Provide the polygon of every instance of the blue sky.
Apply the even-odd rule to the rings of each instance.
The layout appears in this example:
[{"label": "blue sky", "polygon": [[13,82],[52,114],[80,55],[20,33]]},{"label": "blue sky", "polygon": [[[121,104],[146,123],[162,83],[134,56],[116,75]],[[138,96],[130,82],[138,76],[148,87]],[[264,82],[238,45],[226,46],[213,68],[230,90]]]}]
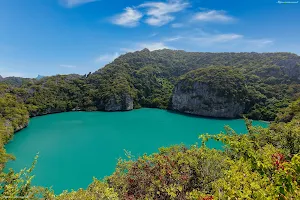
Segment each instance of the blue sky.
[{"label": "blue sky", "polygon": [[291,52],[300,54],[300,3],[287,4],[279,3],[275,0],[162,0],[155,1],[129,0],[15,0],[0,0],[0,76],[12,76],[35,77],[39,74],[48,75],[76,73],[83,74],[97,70],[118,56],[127,52],[148,48],[154,50],[163,48],[180,49],[188,51],[217,52],[242,52],[246,51],[265,52]]}]

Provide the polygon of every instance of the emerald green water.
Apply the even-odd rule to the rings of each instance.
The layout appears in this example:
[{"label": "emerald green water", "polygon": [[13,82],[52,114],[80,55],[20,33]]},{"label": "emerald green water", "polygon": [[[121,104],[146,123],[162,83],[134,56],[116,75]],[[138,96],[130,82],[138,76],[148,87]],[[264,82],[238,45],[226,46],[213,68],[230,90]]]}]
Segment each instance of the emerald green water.
[{"label": "emerald green water", "polygon": [[[164,110],[146,108],[127,112],[73,112],[49,115],[31,119],[28,127],[15,135],[13,141],[6,145],[7,151],[15,155],[17,159],[7,164],[7,168],[12,168],[18,170],[30,166],[36,153],[39,152],[39,158],[34,172],[35,177],[32,184],[50,187],[51,185],[57,194],[66,189],[71,189],[86,188],[92,181],[92,177],[102,178],[110,174],[114,171],[117,159],[125,155],[124,149],[131,152],[134,155],[156,152],[159,147],[183,143],[187,145],[195,144],[200,142],[197,138],[200,133],[218,133],[223,130],[224,125],[229,125],[238,132],[246,133],[246,128],[243,120],[221,120],[196,117],[169,112]],[[220,143],[210,142],[208,147],[215,148],[221,148]],[[260,125],[266,127],[268,123],[260,122],[254,122],[255,125]]]}]

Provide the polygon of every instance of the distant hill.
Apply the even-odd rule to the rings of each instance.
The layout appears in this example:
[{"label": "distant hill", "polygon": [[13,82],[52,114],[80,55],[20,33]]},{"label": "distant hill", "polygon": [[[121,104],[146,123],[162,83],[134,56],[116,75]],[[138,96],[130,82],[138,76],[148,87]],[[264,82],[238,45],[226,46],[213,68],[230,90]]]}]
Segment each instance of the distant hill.
[{"label": "distant hill", "polygon": [[39,80],[45,77],[46,76],[39,75],[35,78],[38,80]]},{"label": "distant hill", "polygon": [[10,85],[14,86],[19,87],[26,83],[31,81],[31,79],[30,78],[14,77],[4,77],[6,78],[0,77],[0,82]]}]

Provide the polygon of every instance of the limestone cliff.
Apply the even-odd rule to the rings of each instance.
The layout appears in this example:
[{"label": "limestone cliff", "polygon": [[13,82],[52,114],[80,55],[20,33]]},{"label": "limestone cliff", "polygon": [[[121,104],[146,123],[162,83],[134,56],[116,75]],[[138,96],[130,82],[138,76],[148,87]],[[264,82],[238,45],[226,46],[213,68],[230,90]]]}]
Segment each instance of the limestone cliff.
[{"label": "limestone cliff", "polygon": [[196,70],[182,77],[175,87],[172,98],[172,109],[182,112],[202,116],[222,118],[237,118],[244,112],[245,108],[244,98],[245,98],[246,91],[242,75],[233,69],[227,68],[209,68],[205,69]]},{"label": "limestone cliff", "polygon": [[105,105],[104,110],[107,111],[125,111],[132,110],[133,108],[133,99],[130,95],[126,94],[124,94],[120,96],[122,97],[118,97],[112,96]]}]

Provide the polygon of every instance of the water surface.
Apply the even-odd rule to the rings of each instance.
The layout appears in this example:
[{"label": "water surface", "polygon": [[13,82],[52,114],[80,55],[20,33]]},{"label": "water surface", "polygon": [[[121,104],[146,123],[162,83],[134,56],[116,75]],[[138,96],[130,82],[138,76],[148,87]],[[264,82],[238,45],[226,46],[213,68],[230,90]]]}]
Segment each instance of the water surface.
[{"label": "water surface", "polygon": [[[31,119],[28,127],[15,135],[13,141],[6,145],[7,151],[15,155],[17,159],[7,164],[7,167],[17,170],[30,166],[36,153],[39,152],[39,158],[34,172],[35,177],[32,184],[49,187],[52,186],[56,193],[69,189],[86,188],[92,181],[92,177],[102,178],[110,174],[114,171],[117,160],[125,155],[124,149],[131,152],[134,155],[156,152],[159,147],[182,143],[190,145],[201,142],[197,139],[200,133],[218,133],[224,130],[224,125],[229,125],[238,132],[242,133],[246,133],[246,128],[243,120],[221,120],[206,118],[196,117],[169,112],[164,110],[142,108],[144,109],[135,110],[128,112],[74,112],[55,114],[39,117]],[[216,142],[210,142],[209,147],[216,148],[220,148],[220,144]],[[260,122],[254,122],[254,124],[266,127],[268,123]]]}]

